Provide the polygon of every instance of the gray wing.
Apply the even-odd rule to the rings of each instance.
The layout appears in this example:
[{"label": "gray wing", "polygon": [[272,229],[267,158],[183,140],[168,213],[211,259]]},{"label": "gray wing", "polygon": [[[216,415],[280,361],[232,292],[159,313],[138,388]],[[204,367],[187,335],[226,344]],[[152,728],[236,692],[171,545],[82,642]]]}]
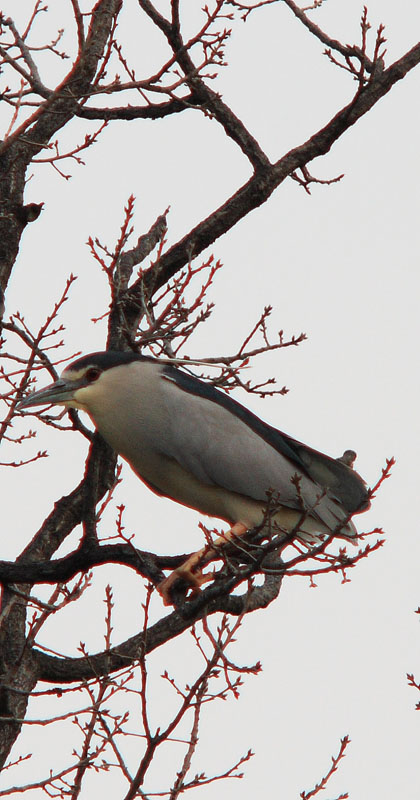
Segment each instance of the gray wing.
[{"label": "gray wing", "polygon": [[300,503],[292,478],[297,474],[301,477],[300,488],[306,507],[315,507],[311,515],[319,518],[331,528],[361,507],[367,496],[364,482],[351,468],[290,438],[263,422],[245,408],[207,384],[169,367],[163,371],[162,389],[169,427],[165,444],[165,453],[207,485],[216,485],[263,502],[267,500],[267,491],[278,493],[282,505],[300,509]]}]

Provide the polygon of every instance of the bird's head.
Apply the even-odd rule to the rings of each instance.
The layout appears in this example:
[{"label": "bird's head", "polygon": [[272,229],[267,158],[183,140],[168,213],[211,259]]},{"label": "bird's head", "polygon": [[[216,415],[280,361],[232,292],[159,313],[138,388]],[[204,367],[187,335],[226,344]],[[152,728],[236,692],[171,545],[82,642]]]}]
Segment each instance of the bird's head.
[{"label": "bird's head", "polygon": [[18,408],[23,409],[40,405],[59,405],[89,411],[95,403],[95,398],[101,394],[105,380],[104,376],[110,377],[111,372],[117,367],[122,366],[140,358],[132,353],[100,352],[85,356],[73,362],[65,368],[58,380],[46,387],[30,394],[20,402]]}]

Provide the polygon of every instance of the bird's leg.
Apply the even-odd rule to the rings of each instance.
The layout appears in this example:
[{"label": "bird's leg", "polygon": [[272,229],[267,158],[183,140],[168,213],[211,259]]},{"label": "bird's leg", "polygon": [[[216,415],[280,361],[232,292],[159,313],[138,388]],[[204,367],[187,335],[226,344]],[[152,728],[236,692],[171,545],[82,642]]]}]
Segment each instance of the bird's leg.
[{"label": "bird's leg", "polygon": [[207,545],[192,555],[179,567],[173,570],[173,572],[159,584],[157,588],[163,599],[164,605],[172,605],[170,594],[173,586],[178,579],[184,580],[193,590],[198,591],[203,584],[212,580],[214,576],[214,572],[206,573],[202,573],[202,568],[217,555],[219,548],[236,537],[242,536],[248,531],[248,527],[242,523],[238,522],[233,525],[231,529],[215,540],[211,546]]}]

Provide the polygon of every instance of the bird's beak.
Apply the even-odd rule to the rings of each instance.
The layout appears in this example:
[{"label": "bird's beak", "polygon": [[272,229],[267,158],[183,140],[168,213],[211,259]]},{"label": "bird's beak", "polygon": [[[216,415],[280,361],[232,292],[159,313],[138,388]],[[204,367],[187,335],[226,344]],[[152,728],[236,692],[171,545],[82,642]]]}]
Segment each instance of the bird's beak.
[{"label": "bird's beak", "polygon": [[64,379],[60,379],[52,384],[38,391],[31,393],[19,403],[17,407],[19,410],[38,405],[66,405],[73,399],[74,393],[78,387],[73,381],[71,385]]}]

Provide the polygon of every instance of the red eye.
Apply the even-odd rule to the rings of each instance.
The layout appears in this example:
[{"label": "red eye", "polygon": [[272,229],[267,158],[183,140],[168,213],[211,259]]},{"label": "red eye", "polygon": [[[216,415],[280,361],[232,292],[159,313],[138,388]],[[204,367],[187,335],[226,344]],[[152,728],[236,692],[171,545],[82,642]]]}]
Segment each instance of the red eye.
[{"label": "red eye", "polygon": [[85,374],[85,378],[88,383],[92,383],[98,379],[101,373],[101,372],[98,368],[92,367],[87,370]]}]

